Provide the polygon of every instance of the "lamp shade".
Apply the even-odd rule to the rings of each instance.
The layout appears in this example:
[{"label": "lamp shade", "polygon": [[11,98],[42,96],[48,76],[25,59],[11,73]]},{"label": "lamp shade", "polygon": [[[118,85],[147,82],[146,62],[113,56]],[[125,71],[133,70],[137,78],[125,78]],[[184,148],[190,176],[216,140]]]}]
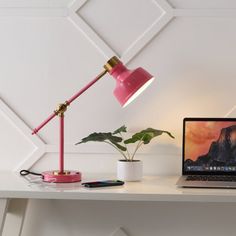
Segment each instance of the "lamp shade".
[{"label": "lamp shade", "polygon": [[126,106],[130,103],[144,91],[151,83],[154,79],[154,77],[149,73],[147,71],[140,67],[134,70],[130,70],[126,68],[123,64],[118,58],[114,57],[112,62],[116,61],[109,67],[105,67],[107,68],[110,75],[114,77],[116,81],[116,86],[113,93],[123,108],[124,107]]}]

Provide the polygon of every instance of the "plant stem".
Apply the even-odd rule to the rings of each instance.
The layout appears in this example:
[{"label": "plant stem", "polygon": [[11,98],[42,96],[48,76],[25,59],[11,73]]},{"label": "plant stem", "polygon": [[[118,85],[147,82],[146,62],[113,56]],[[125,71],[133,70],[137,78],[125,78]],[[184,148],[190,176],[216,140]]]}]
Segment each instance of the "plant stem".
[{"label": "plant stem", "polygon": [[144,134],[137,145],[131,158],[131,161],[133,161],[135,155],[138,150],[142,145],[143,143],[143,139],[145,135],[146,134]]},{"label": "plant stem", "polygon": [[140,140],[135,149],[133,154],[131,158],[131,161],[133,161],[135,155],[139,148],[142,146],[143,142],[144,141]]},{"label": "plant stem", "polygon": [[114,145],[111,143],[107,141],[102,141],[112,146],[113,147],[124,156],[125,159],[128,160],[124,153]]},{"label": "plant stem", "polygon": [[[124,143],[124,145],[125,145],[128,158],[125,159],[131,160],[131,156],[128,149],[127,144]],[[123,140],[124,140],[124,138],[121,132],[119,132],[120,135]]]}]

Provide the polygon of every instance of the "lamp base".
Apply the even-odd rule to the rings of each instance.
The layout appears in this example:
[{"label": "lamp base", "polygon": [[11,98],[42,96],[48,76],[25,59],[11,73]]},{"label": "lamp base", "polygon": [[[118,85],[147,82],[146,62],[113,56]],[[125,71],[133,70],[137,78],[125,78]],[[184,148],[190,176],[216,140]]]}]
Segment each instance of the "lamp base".
[{"label": "lamp base", "polygon": [[58,171],[45,171],[47,172],[42,172],[42,177],[44,182],[59,183],[67,183],[80,182],[81,180],[81,172],[75,171],[65,171],[62,173],[61,173]]}]

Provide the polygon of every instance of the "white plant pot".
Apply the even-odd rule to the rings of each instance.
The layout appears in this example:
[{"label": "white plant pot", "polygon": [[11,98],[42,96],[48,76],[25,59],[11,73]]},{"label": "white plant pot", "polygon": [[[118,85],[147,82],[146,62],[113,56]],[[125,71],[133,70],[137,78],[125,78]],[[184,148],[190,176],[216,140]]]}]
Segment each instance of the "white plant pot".
[{"label": "white plant pot", "polygon": [[138,160],[131,161],[119,160],[118,159],[117,166],[117,177],[119,180],[130,181],[140,181],[142,180],[143,172],[143,165],[142,161]]}]

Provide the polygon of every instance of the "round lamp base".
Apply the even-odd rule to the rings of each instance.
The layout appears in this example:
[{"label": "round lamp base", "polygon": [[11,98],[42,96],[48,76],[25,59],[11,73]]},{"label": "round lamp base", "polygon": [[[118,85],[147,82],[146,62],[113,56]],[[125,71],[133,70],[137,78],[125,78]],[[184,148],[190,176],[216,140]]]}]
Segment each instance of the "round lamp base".
[{"label": "round lamp base", "polygon": [[81,173],[77,171],[65,171],[62,173],[61,173],[58,171],[45,171],[47,172],[42,172],[43,181],[45,182],[58,183],[67,183],[80,182],[81,180]]}]

